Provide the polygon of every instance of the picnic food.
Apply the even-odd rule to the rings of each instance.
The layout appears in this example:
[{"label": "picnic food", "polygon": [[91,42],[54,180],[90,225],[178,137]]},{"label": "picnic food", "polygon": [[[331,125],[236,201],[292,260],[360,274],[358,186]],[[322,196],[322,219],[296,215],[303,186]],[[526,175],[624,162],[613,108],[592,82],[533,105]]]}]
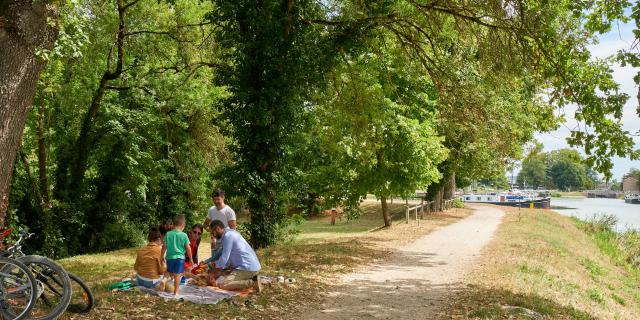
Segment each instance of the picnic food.
[{"label": "picnic food", "polygon": [[193,275],[197,275],[201,273],[206,271],[207,268],[205,264],[200,264],[196,266],[191,270],[191,272]]}]

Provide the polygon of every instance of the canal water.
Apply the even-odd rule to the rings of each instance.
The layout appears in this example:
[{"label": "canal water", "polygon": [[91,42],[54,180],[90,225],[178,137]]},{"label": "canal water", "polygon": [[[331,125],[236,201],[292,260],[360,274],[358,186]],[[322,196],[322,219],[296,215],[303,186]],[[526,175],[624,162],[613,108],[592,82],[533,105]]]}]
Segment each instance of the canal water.
[{"label": "canal water", "polygon": [[588,219],[596,215],[608,214],[615,215],[618,219],[617,231],[621,231],[631,228],[640,230],[640,204],[628,204],[623,201],[625,200],[617,199],[585,198],[551,198],[551,204],[552,208],[556,206],[566,207],[571,209],[552,209],[555,211],[564,215],[577,217],[581,219]]}]

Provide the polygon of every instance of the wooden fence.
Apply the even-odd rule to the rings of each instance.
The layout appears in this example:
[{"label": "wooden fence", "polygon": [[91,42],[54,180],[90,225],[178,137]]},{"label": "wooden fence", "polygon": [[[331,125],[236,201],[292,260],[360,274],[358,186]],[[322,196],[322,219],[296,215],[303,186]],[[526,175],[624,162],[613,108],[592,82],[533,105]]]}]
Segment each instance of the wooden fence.
[{"label": "wooden fence", "polygon": [[[406,223],[408,224],[413,211],[415,218],[419,225],[419,220],[424,219],[425,211],[427,215],[436,210],[435,205],[435,201],[423,201],[418,205],[412,207],[408,205],[408,200],[405,201],[406,206],[405,213]],[[454,198],[449,200],[443,200],[443,210],[445,211],[454,208]],[[418,220],[418,213],[420,213],[420,217]]]}]

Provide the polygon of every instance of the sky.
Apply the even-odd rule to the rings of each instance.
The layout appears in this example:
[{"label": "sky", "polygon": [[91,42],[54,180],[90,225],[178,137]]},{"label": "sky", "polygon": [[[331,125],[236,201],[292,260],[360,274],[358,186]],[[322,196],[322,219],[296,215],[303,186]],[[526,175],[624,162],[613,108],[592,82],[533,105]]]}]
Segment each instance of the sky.
[{"label": "sky", "polygon": [[[637,97],[638,89],[633,79],[634,76],[638,70],[631,67],[623,67],[616,65],[613,69],[613,77],[620,86],[621,91],[629,95],[629,99],[624,107],[622,123],[624,129],[637,136],[633,136],[636,144],[636,148],[640,148],[640,118],[637,113],[638,101]],[[634,39],[632,31],[636,25],[632,22],[626,24],[620,23],[614,26],[611,31],[601,36],[599,43],[588,46],[593,57],[604,58],[616,53],[621,49],[629,49]],[[549,133],[538,133],[535,138],[544,145],[544,150],[549,151],[564,148],[571,148],[565,139],[570,135],[570,130],[576,126],[576,122],[571,111],[567,107],[565,116],[568,121],[557,130]],[[613,178],[620,181],[623,175],[629,172],[630,168],[636,168],[640,169],[640,160],[631,160],[627,158],[614,158]],[[577,149],[582,153],[582,149]]]}]

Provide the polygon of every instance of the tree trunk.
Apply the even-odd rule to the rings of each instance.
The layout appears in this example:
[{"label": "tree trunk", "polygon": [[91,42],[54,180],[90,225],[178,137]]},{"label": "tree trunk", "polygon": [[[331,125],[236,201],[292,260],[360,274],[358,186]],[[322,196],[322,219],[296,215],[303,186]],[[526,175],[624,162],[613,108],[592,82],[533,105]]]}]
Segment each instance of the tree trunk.
[{"label": "tree trunk", "polygon": [[391,220],[389,215],[388,208],[387,200],[386,196],[380,196],[382,210],[382,214],[384,222],[384,226],[387,227],[391,227]]},{"label": "tree trunk", "polygon": [[45,115],[44,104],[40,104],[38,107],[37,130],[38,144],[38,165],[39,183],[40,193],[42,197],[43,206],[48,206],[49,201],[48,188],[47,164],[46,155],[45,127],[45,120],[44,122]]},{"label": "tree trunk", "polygon": [[23,0],[14,0],[0,2],[0,151],[0,207],[0,227],[4,226],[4,222],[8,207],[14,162],[20,145],[28,112],[35,94],[40,73],[47,62],[36,57],[35,50],[52,49],[57,35],[57,29],[47,22],[47,18],[56,18],[55,8],[43,1]]},{"label": "tree trunk", "polygon": [[445,185],[444,190],[443,198],[447,200],[454,198],[456,189],[456,186],[455,173],[451,173],[451,175],[448,180],[447,184]]},{"label": "tree trunk", "polygon": [[434,202],[434,210],[437,211],[443,211],[443,193],[444,187],[439,187],[435,195],[433,200]]},{"label": "tree trunk", "polygon": [[31,187],[32,196],[36,203],[36,210],[41,211],[43,204],[43,200],[40,194],[38,186],[36,181],[31,173],[31,169],[28,161],[24,152],[19,150],[19,156],[23,166],[26,173],[27,179]]},{"label": "tree trunk", "polygon": [[117,52],[116,66],[115,70],[111,71],[110,66],[110,55],[108,56],[107,69],[103,74],[100,80],[98,87],[94,93],[91,104],[84,118],[81,129],[75,144],[76,153],[71,164],[70,180],[69,185],[69,195],[73,198],[79,198],[89,158],[91,143],[92,130],[108,85],[109,81],[117,79],[122,75],[124,68],[125,42],[126,32],[126,12],[129,7],[136,4],[137,0],[125,5],[124,0],[117,0],[118,19],[118,30],[115,44]]}]

